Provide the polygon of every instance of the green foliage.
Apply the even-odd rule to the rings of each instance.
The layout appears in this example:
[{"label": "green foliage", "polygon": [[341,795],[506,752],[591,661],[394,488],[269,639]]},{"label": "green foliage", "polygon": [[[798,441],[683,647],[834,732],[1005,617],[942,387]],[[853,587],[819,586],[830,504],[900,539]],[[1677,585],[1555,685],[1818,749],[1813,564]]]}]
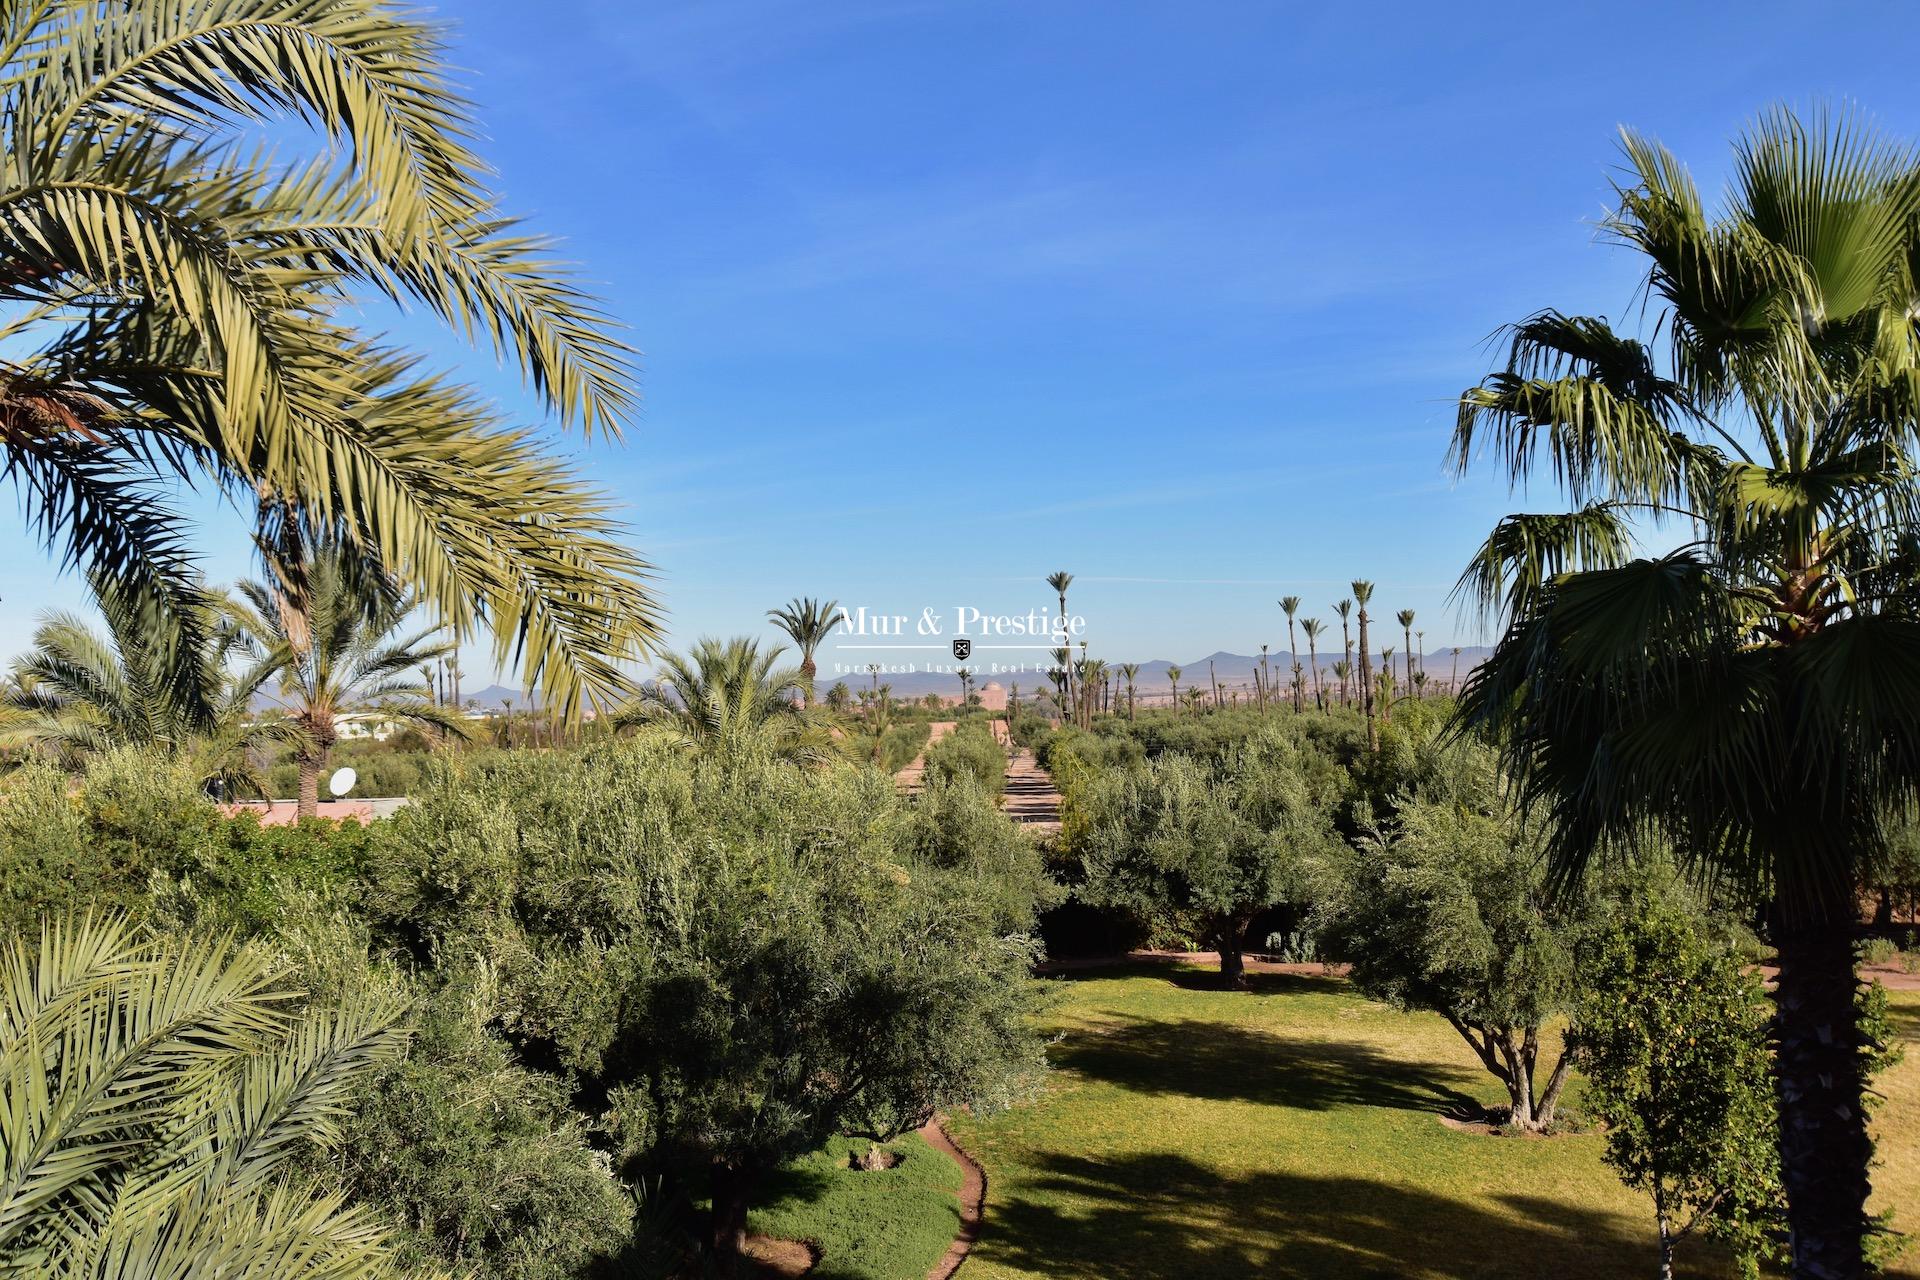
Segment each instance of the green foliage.
[{"label": "green foliage", "polygon": [[272,932],[287,898],[308,892],[330,898],[359,875],[368,833],[357,823],[310,822],[263,828],[251,814],[230,820],[202,793],[198,769],[190,760],[162,751],[121,748],[91,755],[77,781],[47,764],[30,764],[9,776],[0,808],[0,928],[36,934],[41,918],[73,908],[113,906],[210,931],[237,930],[245,936]]},{"label": "green foliage", "polygon": [[1404,795],[1389,822],[1365,837],[1316,910],[1325,955],[1350,962],[1352,979],[1363,992],[1401,1008],[1433,1010],[1448,1019],[1480,1060],[1510,1091],[1513,1124],[1529,1128],[1550,1124],[1567,1062],[1563,1057],[1543,1091],[1533,1088],[1544,1023],[1568,1008],[1573,992],[1578,902],[1554,897],[1544,879],[1542,833],[1511,812],[1490,750],[1464,744],[1450,751],[1419,792]]},{"label": "green foliage", "polygon": [[973,720],[958,724],[956,729],[927,749],[925,765],[927,778],[931,780],[951,781],[963,776],[971,778],[981,789],[997,798],[1005,791],[1006,754],[993,735],[986,720]]},{"label": "green foliage", "polygon": [[143,894],[150,876],[175,874],[201,844],[216,840],[221,816],[201,790],[198,773],[185,758],[125,746],[91,755],[77,789],[66,772],[44,763],[29,763],[8,778],[0,813],[0,929],[37,934],[42,917],[81,907],[132,906]]},{"label": "green foliage", "polygon": [[1643,886],[1596,928],[1583,951],[1582,988],[1574,1013],[1574,1042],[1587,1081],[1586,1104],[1606,1125],[1607,1160],[1627,1185],[1652,1197],[1664,1269],[1676,1241],[1701,1228],[1732,1246],[1746,1275],[1758,1276],[1761,1261],[1782,1259],[1784,1201],[1775,1136],[1777,1121],[1766,1040],[1772,1010],[1760,981],[1731,946],[1659,885]]},{"label": "green foliage", "polygon": [[633,1204],[604,1155],[592,1149],[587,1119],[573,1108],[564,1079],[526,1069],[488,1025],[496,1018],[495,989],[484,969],[447,975],[415,1006],[415,1034],[405,1056],[384,1065],[369,1078],[325,1170],[358,1202],[375,1207],[404,1228],[395,1237],[397,1257],[411,1267],[436,1266],[481,1280],[565,1280],[585,1274],[594,1263],[621,1253],[632,1229]]},{"label": "green foliage", "polygon": [[820,1248],[821,1264],[808,1275],[815,1280],[922,1280],[942,1257],[959,1229],[958,1195],[962,1175],[952,1160],[910,1133],[885,1145],[899,1163],[887,1169],[865,1170],[852,1167],[852,1161],[872,1145],[867,1137],[832,1138],[821,1148],[777,1170],[767,1179],[766,1192],[749,1219],[753,1231],[779,1239],[808,1241]]},{"label": "green foliage", "polygon": [[710,1169],[718,1244],[728,1248],[753,1179],[851,1123],[903,1128],[936,1106],[997,1104],[1015,1095],[1039,1058],[1027,1021],[1031,941],[1007,930],[1008,893],[982,894],[974,882],[1001,854],[926,847],[945,867],[924,864],[896,841],[902,802],[886,776],[861,768],[805,769],[763,754],[683,753],[672,736],[645,734],[581,753],[510,757],[482,776],[445,772],[415,804],[384,825],[370,861],[370,895],[378,917],[421,956],[471,954],[499,973],[502,1023],[563,1066],[587,1095],[607,1100],[599,1120],[618,1144],[624,1170],[684,1177],[691,1166]]},{"label": "green foliage", "polygon": [[1169,753],[1138,768],[1103,772],[1085,791],[1086,828],[1078,842],[1084,879],[1076,894],[1093,905],[1125,910],[1144,920],[1187,917],[1196,921],[1201,935],[1222,953],[1223,974],[1238,980],[1245,930],[1260,911],[1281,901],[1306,902],[1316,864],[1332,854],[1336,846],[1324,793],[1316,793],[1315,782],[1329,780],[1311,751],[1282,728],[1261,730],[1234,749],[1218,769],[1185,756]]},{"label": "green foliage", "polygon": [[207,1275],[274,1277],[295,1257],[314,1274],[357,1280],[394,1275],[386,1242],[369,1214],[285,1179],[291,1161],[317,1142],[333,1141],[345,1093],[358,1077],[400,1050],[399,1005],[377,994],[363,994],[341,1008],[288,1016],[282,976],[267,951],[220,942],[138,940],[120,917],[50,922],[35,948],[15,938],[0,946],[0,1273],[43,1277]]},{"label": "green foliage", "polygon": [[881,772],[889,774],[897,773],[919,756],[930,735],[930,721],[919,719],[890,724],[881,736],[878,746],[879,759],[875,760],[875,743],[871,736],[856,732],[848,733],[838,739],[841,754],[852,762],[871,763]]}]

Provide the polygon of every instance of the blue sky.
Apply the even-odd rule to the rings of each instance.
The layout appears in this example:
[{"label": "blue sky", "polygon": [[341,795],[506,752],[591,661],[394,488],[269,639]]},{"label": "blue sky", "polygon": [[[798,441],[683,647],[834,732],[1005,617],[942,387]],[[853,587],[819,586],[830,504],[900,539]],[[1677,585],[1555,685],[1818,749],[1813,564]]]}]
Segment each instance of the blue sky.
[{"label": "blue sky", "polygon": [[[675,638],[761,629],[765,609],[805,593],[901,614],[964,605],[1015,613],[1046,602],[1045,573],[1068,568],[1096,655],[1179,659],[1285,641],[1277,597],[1296,592],[1322,617],[1353,576],[1376,579],[1378,612],[1415,607],[1432,648],[1483,636],[1445,603],[1451,582],[1509,497],[1486,476],[1455,483],[1442,467],[1454,396],[1488,368],[1490,332],[1543,306],[1624,315],[1634,302],[1635,264],[1595,239],[1624,123],[1664,140],[1716,190],[1733,133],[1769,103],[1857,102],[1891,132],[1920,139],[1919,12],[1895,3],[1506,5],[760,0],[674,2],[472,0],[445,7],[509,205],[565,239],[643,349],[645,407],[619,447],[558,439],[625,503],[635,542],[657,561]],[[17,554],[0,571],[0,653],[23,647],[38,609],[78,599],[15,528]],[[511,407],[530,408],[509,374],[410,321],[403,327]],[[233,519],[192,502],[215,577],[244,572]]]}]

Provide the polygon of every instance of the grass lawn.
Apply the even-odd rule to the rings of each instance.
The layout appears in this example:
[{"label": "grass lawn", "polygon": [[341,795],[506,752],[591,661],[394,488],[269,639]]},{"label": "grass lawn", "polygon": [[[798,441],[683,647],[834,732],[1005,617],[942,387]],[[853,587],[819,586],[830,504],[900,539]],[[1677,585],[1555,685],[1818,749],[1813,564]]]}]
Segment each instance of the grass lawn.
[{"label": "grass lawn", "polygon": [[819,1247],[821,1257],[809,1280],[922,1280],[950,1245],[960,1225],[958,1194],[963,1174],[949,1157],[927,1146],[916,1134],[908,1134],[887,1146],[902,1158],[891,1170],[860,1171],[849,1167],[849,1157],[871,1145],[867,1139],[832,1139],[826,1148],[794,1163],[770,1179],[749,1219],[749,1231],[782,1239],[807,1241]]},{"label": "grass lawn", "polygon": [[[1589,1134],[1533,1139],[1466,1134],[1443,1126],[1439,1111],[1504,1098],[1441,1018],[1403,1014],[1359,998],[1340,980],[1260,975],[1253,995],[1208,991],[1198,970],[1106,971],[1061,981],[1054,1078],[1040,1103],[984,1121],[956,1118],[953,1133],[988,1170],[988,1203],[984,1231],[962,1274],[972,1280],[1024,1277],[1243,1279],[1251,1275],[1336,1280],[1376,1277],[1640,1280],[1657,1267],[1649,1209],[1601,1163],[1602,1138]],[[1920,1231],[1920,1047],[1881,1080],[1879,1206],[1901,1206],[1897,1224]],[[1721,1277],[1732,1271],[1711,1249],[1696,1246],[1683,1256],[1685,1276]],[[1920,1042],[1920,993],[1894,993],[1894,1014],[1908,1040]],[[1889,1274],[1920,1280],[1920,1244]]]}]

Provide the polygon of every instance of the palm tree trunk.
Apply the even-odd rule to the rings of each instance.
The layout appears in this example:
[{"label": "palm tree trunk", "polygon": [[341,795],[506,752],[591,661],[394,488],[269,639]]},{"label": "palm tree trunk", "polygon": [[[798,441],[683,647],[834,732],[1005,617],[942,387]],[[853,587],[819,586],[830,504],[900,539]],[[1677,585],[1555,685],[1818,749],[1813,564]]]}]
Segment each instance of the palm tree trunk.
[{"label": "palm tree trunk", "polygon": [[802,711],[807,710],[812,699],[817,668],[811,651],[805,651],[800,665],[801,685],[801,696],[800,707]]},{"label": "palm tree trunk", "polygon": [[1312,691],[1317,710],[1324,711],[1321,698],[1321,691],[1318,676],[1317,649],[1316,637],[1310,633],[1309,638],[1310,659],[1309,663],[1312,681]]},{"label": "palm tree trunk", "polygon": [[318,810],[320,777],[326,766],[329,751],[325,744],[299,747],[296,754],[298,777],[297,818],[316,817]]},{"label": "palm tree trunk", "polygon": [[1294,619],[1290,615],[1288,619],[1291,665],[1291,673],[1293,681],[1293,703],[1296,714],[1302,710],[1301,697],[1300,665],[1298,661]]},{"label": "palm tree trunk", "polygon": [[1406,674],[1406,686],[1410,696],[1416,687],[1413,677],[1414,665],[1414,654],[1412,630],[1409,626],[1405,629],[1406,651],[1404,663]]},{"label": "palm tree trunk", "polygon": [[1872,1147],[1861,1108],[1865,1087],[1856,1005],[1857,990],[1852,920],[1841,919],[1782,930],[1778,945],[1776,1090],[1780,1109],[1780,1148],[1788,1208],[1792,1273],[1796,1280],[1852,1280],[1865,1274],[1863,1243],[1869,1224],[1866,1208]]},{"label": "palm tree trunk", "polygon": [[1373,680],[1369,651],[1369,616],[1363,605],[1359,611],[1358,643],[1359,653],[1359,689],[1363,715],[1366,721],[1369,750],[1378,752],[1379,744],[1378,728],[1374,720],[1372,686]]}]

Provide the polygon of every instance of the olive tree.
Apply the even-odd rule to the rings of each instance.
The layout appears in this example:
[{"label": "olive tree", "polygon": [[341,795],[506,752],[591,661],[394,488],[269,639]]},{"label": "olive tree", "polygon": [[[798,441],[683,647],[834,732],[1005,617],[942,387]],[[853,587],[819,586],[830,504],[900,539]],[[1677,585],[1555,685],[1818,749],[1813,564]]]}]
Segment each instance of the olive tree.
[{"label": "olive tree", "polygon": [[1260,912],[1280,902],[1303,900],[1316,862],[1335,848],[1323,763],[1313,758],[1312,749],[1286,730],[1271,727],[1257,732],[1216,765],[1171,752],[1139,767],[1103,771],[1084,790],[1085,827],[1076,837],[1085,874],[1077,894],[1091,905],[1126,911],[1144,920],[1172,917],[1195,921],[1203,938],[1220,952],[1222,981],[1233,987],[1244,984],[1245,933]]},{"label": "olive tree", "polygon": [[1545,1023],[1568,1009],[1572,991],[1578,901],[1552,894],[1542,876],[1540,834],[1514,814],[1502,796],[1490,751],[1464,745],[1418,791],[1404,795],[1387,821],[1363,835],[1315,913],[1323,953],[1350,961],[1352,979],[1362,992],[1400,1008],[1432,1010],[1444,1017],[1509,1093],[1511,1125],[1526,1131],[1550,1126],[1570,1063],[1564,1050],[1539,1084]]},{"label": "olive tree", "polygon": [[944,866],[922,857],[907,835],[913,824],[888,778],[850,765],[808,767],[756,752],[692,754],[652,731],[578,754],[506,758],[483,775],[447,775],[394,821],[372,858],[372,896],[391,927],[428,958],[470,956],[501,984],[509,1029],[531,1056],[555,1062],[596,1110],[626,1174],[660,1174],[712,1197],[706,1243],[720,1271],[737,1269],[749,1203],[761,1174],[845,1129],[899,1126],[947,1105],[997,1103],[1013,1096],[1042,1059],[1027,1020],[1033,947],[1015,892],[986,891],[973,881],[994,861],[946,851]]},{"label": "olive tree", "polygon": [[1586,1103],[1607,1126],[1605,1158],[1627,1186],[1647,1193],[1653,1202],[1662,1280],[1672,1280],[1675,1243],[1702,1229],[1731,1245],[1748,1275],[1757,1275],[1761,1258],[1776,1257],[1784,1229],[1784,1209],[1766,1036],[1771,1009],[1761,982],[1731,946],[1669,892],[1638,892],[1593,931],[1583,952],[1582,989],[1576,1005],[1574,1042],[1587,1083]]}]

